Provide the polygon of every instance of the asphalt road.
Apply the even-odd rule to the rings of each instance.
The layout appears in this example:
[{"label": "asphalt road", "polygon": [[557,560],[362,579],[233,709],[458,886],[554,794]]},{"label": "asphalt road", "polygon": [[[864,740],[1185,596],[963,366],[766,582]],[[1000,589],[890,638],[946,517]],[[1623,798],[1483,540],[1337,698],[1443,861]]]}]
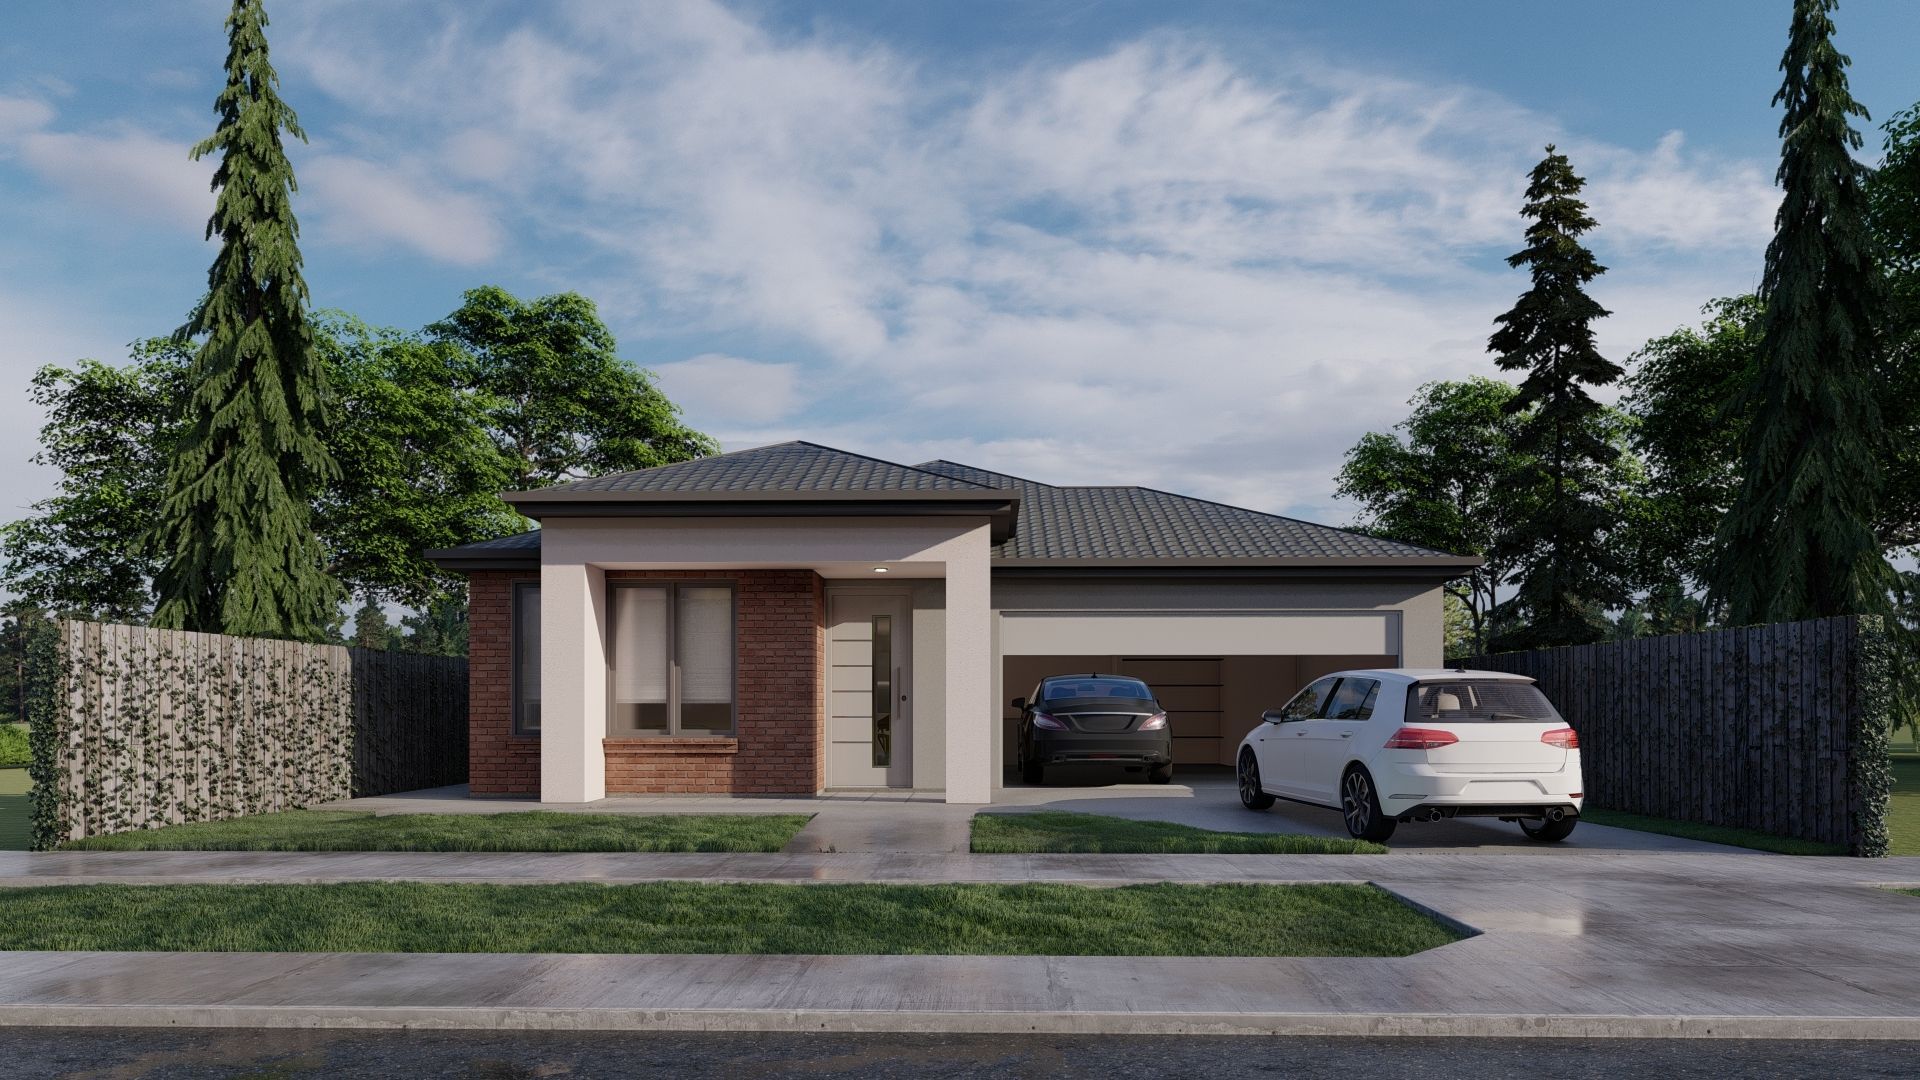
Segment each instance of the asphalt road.
[{"label": "asphalt road", "polygon": [[1471,1076],[1476,1080],[1653,1077],[1911,1077],[1920,1073],[1920,1043],[1856,1042],[1394,1039],[1299,1038],[826,1035],[289,1031],[285,1030],[0,1029],[0,1076],[10,1080],[50,1078],[229,1078],[391,1077],[514,1080],[541,1078],[739,1078],[805,1077],[1086,1078],[1200,1076],[1420,1078]]}]

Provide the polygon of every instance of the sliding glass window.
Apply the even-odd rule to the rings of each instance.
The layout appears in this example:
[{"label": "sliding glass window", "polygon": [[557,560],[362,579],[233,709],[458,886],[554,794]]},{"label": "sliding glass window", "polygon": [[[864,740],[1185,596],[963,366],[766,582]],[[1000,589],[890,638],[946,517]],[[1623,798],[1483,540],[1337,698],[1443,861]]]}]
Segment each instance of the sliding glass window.
[{"label": "sliding glass window", "polygon": [[617,737],[731,735],[734,731],[735,614],[733,589],[729,586],[648,583],[613,586],[612,668],[609,734]]}]

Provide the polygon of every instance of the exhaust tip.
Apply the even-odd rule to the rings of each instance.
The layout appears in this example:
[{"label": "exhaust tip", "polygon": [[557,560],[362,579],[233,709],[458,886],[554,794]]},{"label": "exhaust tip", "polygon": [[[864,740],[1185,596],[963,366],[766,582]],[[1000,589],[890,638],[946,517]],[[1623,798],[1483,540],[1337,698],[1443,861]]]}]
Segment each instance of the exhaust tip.
[{"label": "exhaust tip", "polygon": [[1563,820],[1565,815],[1564,811],[1558,807],[1547,811],[1547,817],[1549,821],[1557,823]]}]

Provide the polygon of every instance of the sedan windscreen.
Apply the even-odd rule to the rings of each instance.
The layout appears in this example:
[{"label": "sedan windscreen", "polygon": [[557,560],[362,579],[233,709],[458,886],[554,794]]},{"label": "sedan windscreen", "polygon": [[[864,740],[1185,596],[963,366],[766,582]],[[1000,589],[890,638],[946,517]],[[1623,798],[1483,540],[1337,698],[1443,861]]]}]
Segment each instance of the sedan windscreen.
[{"label": "sedan windscreen", "polygon": [[1092,678],[1052,680],[1045,682],[1042,687],[1041,696],[1044,701],[1051,703],[1080,698],[1089,699],[1122,699],[1151,700],[1153,695],[1141,680],[1127,678],[1096,677]]},{"label": "sedan windscreen", "polygon": [[1407,722],[1424,721],[1442,723],[1473,722],[1497,722],[1558,723],[1562,720],[1544,694],[1532,683],[1503,680],[1467,680],[1419,683],[1409,687]]}]

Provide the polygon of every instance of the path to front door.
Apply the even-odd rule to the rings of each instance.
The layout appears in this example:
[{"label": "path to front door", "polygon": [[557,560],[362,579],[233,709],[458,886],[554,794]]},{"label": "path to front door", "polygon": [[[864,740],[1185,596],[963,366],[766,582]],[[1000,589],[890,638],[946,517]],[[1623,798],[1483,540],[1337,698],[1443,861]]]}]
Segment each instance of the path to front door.
[{"label": "path to front door", "polygon": [[826,705],[828,732],[827,787],[831,789],[911,788],[912,736],[908,692],[911,682],[910,602],[907,593],[829,589],[828,698]]}]

